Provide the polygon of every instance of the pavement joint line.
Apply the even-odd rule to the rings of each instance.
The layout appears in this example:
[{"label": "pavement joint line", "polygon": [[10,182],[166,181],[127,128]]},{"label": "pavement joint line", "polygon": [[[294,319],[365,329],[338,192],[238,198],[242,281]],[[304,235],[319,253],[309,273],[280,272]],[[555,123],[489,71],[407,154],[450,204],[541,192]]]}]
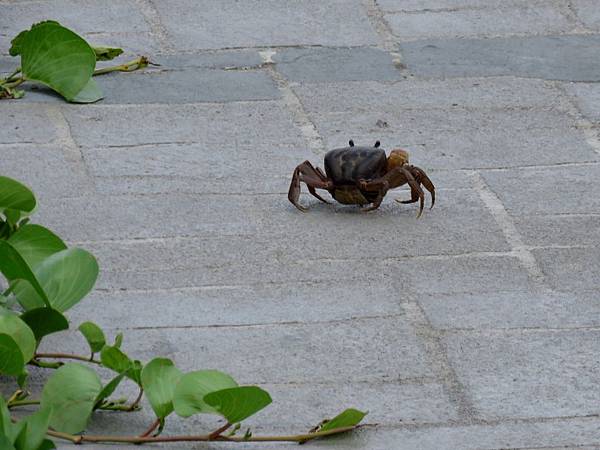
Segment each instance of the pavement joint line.
[{"label": "pavement joint line", "polygon": [[161,51],[175,51],[175,48],[171,44],[169,38],[169,34],[166,28],[163,24],[159,13],[153,1],[154,0],[134,0],[138,7],[146,22],[150,28],[151,33],[157,41]]},{"label": "pavement joint line", "polygon": [[60,148],[67,162],[71,164],[74,170],[79,173],[93,191],[95,190],[93,178],[90,174],[80,147],[75,140],[71,131],[71,127],[60,106],[54,105],[45,105],[45,111],[48,118],[55,128],[57,136],[52,143]]},{"label": "pavement joint line", "polygon": [[517,257],[532,279],[543,286],[544,274],[540,266],[532,252],[525,246],[523,239],[518,230],[513,220],[500,199],[486,183],[481,174],[475,171],[474,184],[474,188],[479,194],[481,199],[502,231],[508,244],[511,246],[513,255]]},{"label": "pavement joint line", "polygon": [[428,359],[428,364],[436,374],[440,376],[451,404],[453,404],[459,418],[468,422],[478,415],[476,408],[470,399],[467,390],[460,380],[450,361],[445,347],[441,339],[441,334],[432,325],[425,312],[416,299],[410,299],[409,302],[402,306],[410,323],[415,329],[415,333],[420,340]]},{"label": "pavement joint line", "polygon": [[319,134],[316,126],[312,121],[306,111],[300,99],[291,87],[287,79],[280,73],[276,70],[276,66],[272,58],[276,55],[276,50],[270,49],[258,52],[263,61],[263,68],[271,77],[276,84],[278,89],[282,95],[282,99],[288,111],[291,113],[293,121],[299,129],[302,135],[307,142],[310,150],[317,156],[323,155],[326,151],[322,137]]},{"label": "pavement joint line", "polygon": [[[539,170],[556,168],[567,167],[581,167],[596,166],[600,164],[600,161],[583,161],[581,162],[566,162],[550,164],[534,165],[514,166],[510,166],[490,168],[483,167],[477,168],[468,168],[454,169],[454,171],[491,171],[489,172],[498,171],[525,170]],[[441,171],[453,171],[453,169],[438,169]]]},{"label": "pavement joint line", "polygon": [[578,331],[586,331],[595,332],[600,331],[600,325],[589,325],[585,326],[548,327],[491,327],[473,328],[469,327],[459,328],[435,328],[441,334],[447,335],[454,334],[472,334],[489,335],[489,336],[506,333],[524,333],[522,334],[531,333],[556,333]]},{"label": "pavement joint line", "polygon": [[[548,31],[529,32],[526,31],[522,32],[483,33],[470,35],[464,38],[461,34],[455,35],[444,35],[433,37],[426,37],[422,36],[409,38],[399,37],[396,38],[400,44],[412,43],[422,41],[436,41],[462,39],[475,40],[498,39],[496,40],[518,38],[528,38],[545,37],[549,36]],[[563,31],[556,30],[551,33],[551,36],[583,36],[598,35],[598,31],[591,31],[587,29],[581,29],[580,28]],[[541,77],[531,76],[522,76],[516,78],[524,78],[548,81],[556,81]],[[494,75],[483,75],[482,78],[496,77]],[[452,77],[453,79],[466,78],[472,78],[467,76],[465,77]],[[436,79],[444,79],[445,77],[441,76]],[[431,77],[432,80],[437,77]]]},{"label": "pavement joint line", "polygon": [[402,70],[406,68],[402,61],[402,56],[399,50],[396,37],[395,37],[389,24],[385,18],[384,14],[376,3],[376,0],[363,0],[363,4],[367,12],[367,16],[376,33],[379,37],[382,43],[381,47],[391,55],[394,66],[398,69]]}]

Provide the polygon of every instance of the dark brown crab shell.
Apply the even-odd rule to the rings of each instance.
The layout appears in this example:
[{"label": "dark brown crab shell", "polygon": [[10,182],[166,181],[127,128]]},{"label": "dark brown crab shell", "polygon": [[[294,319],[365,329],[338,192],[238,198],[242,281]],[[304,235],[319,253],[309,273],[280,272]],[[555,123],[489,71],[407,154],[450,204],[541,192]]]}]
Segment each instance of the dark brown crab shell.
[{"label": "dark brown crab shell", "polygon": [[387,161],[386,152],[382,148],[350,146],[329,151],[324,158],[325,171],[329,179],[333,181],[336,187],[331,193],[335,200],[343,204],[356,204],[365,205],[374,201],[377,197],[377,192],[369,192],[361,190],[357,187],[358,180],[371,180],[383,176],[387,170]]}]

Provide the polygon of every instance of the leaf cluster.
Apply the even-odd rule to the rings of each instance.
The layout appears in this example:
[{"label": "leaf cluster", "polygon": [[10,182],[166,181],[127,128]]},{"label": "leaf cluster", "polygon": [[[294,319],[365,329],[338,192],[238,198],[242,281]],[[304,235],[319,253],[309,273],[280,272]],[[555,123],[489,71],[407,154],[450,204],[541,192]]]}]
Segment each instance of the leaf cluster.
[{"label": "leaf cluster", "polygon": [[97,61],[107,61],[115,58],[123,52],[121,48],[101,47],[92,47],[85,39],[56,21],[48,20],[35,24],[28,30],[21,31],[12,41],[9,52],[12,57],[20,57],[20,66],[6,78],[0,78],[0,98],[22,98],[26,92],[17,88],[26,81],[42,83],[56,92],[70,102],[79,103],[92,103],[104,98],[101,89],[92,77],[97,74],[115,71],[130,71],[147,66],[149,62],[147,58],[141,57],[130,63],[95,71]]},{"label": "leaf cluster", "polygon": [[[77,434],[84,432],[95,410],[129,411],[137,409],[143,392],[156,416],[156,423],[142,436],[132,437],[129,442],[151,442],[164,429],[166,418],[173,413],[186,418],[200,413],[216,415],[225,419],[226,425],[199,440],[236,440],[234,435],[240,423],[272,403],[270,394],[258,386],[241,386],[229,375],[217,370],[200,370],[184,373],[170,359],[158,357],[144,363],[131,357],[122,349],[123,335],[119,333],[110,343],[101,327],[90,321],[79,324],[78,330],[89,346],[90,355],[82,356],[59,353],[47,354],[38,352],[39,345],[46,336],[68,329],[70,325],[66,312],[81,301],[93,288],[100,270],[93,255],[81,248],[70,248],[55,234],[42,226],[28,222],[36,206],[35,196],[26,186],[15,180],[0,176],[0,270],[9,286],[0,296],[0,375],[13,377],[20,387],[11,398],[4,400],[0,395],[0,448],[20,450],[42,450],[54,448],[52,442],[46,439],[46,433],[78,442],[94,438]],[[361,421],[365,414],[351,408],[329,421],[325,421],[307,435],[299,435],[290,439],[298,442],[351,429]],[[27,383],[29,365],[55,369],[44,386],[39,400],[28,400]],[[126,380],[138,386],[140,394],[132,404],[110,398],[120,383]],[[39,404],[39,411],[17,423],[12,421],[8,409],[28,404]],[[101,366],[115,372],[114,377],[105,384],[92,367]],[[249,430],[237,441],[254,439]],[[227,436],[221,434],[235,424]],[[80,360],[64,364],[63,359]],[[49,358],[59,359],[55,362],[43,361]]]}]

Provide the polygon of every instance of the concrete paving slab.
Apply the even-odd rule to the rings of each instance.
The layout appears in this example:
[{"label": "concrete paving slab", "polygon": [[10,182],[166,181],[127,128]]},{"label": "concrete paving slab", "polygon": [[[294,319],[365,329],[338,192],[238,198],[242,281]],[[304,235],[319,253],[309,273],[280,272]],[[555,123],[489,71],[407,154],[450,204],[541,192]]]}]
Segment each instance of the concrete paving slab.
[{"label": "concrete paving slab", "polygon": [[27,144],[42,144],[49,143],[56,139],[58,134],[55,126],[49,119],[47,112],[41,108],[36,108],[33,110],[22,103],[15,101],[3,101],[0,105],[0,115],[3,120],[3,124],[0,128],[0,141],[1,145],[8,144],[22,143]]},{"label": "concrete paving slab", "polygon": [[600,296],[600,281],[598,274],[600,267],[600,254],[596,245],[591,247],[579,248],[551,249],[553,248],[533,250],[533,252],[540,264],[545,275],[546,281],[552,288],[560,291],[571,292],[590,290],[596,291],[596,302]]},{"label": "concrete paving slab", "polygon": [[600,12],[597,3],[593,0],[576,0],[571,4],[576,13],[578,18],[583,22],[586,27],[595,31],[600,31]]},{"label": "concrete paving slab", "polygon": [[449,9],[441,11],[424,11],[410,14],[402,13],[385,14],[385,18],[390,25],[393,34],[401,41],[437,38],[492,37],[512,35],[529,35],[567,32],[573,27],[557,6],[550,4],[536,4],[528,6],[524,4],[519,7],[511,7],[498,3],[495,8],[483,9],[471,9],[461,10]]},{"label": "concrete paving slab", "polygon": [[178,50],[213,49],[239,47],[265,47],[295,45],[353,46],[376,44],[378,39],[365,14],[362,4],[357,0],[336,0],[325,3],[315,0],[309,0],[301,3],[285,4],[274,0],[262,1],[250,1],[241,3],[229,0],[217,3],[209,1],[171,0],[158,2],[156,6],[166,29],[170,40]]},{"label": "concrete paving slab", "polygon": [[500,332],[448,333],[444,339],[451,363],[459,378],[469,391],[471,398],[481,417],[491,420],[505,418],[567,417],[577,415],[597,415],[600,392],[595,387],[599,381],[598,361],[595,357],[599,335],[596,329],[590,330],[548,331],[541,330]]},{"label": "concrete paving slab", "polygon": [[548,3],[546,0],[505,0],[500,4],[494,0],[376,0],[382,11],[386,12],[417,11],[442,10],[481,9],[482,8],[498,8],[499,6],[507,8]]},{"label": "concrete paving slab", "polygon": [[579,214],[600,213],[600,200],[598,196],[600,189],[600,165],[596,164],[577,166],[564,166],[551,168],[527,169],[504,171],[492,171],[483,173],[484,178],[491,188],[500,198],[508,211],[515,216],[523,215],[548,214]]},{"label": "concrete paving slab", "polygon": [[400,72],[394,65],[390,54],[380,49],[370,47],[356,48],[314,48],[285,48],[277,52],[273,60],[277,65],[277,69],[288,79],[295,82],[327,82],[372,80],[383,81],[399,80],[403,77]]},{"label": "concrete paving slab", "polygon": [[596,246],[600,245],[600,227],[597,226],[600,222],[600,214],[583,214],[531,215],[527,214],[523,211],[524,214],[514,218],[517,228],[523,237],[524,241],[527,245],[547,247],[556,246]]},{"label": "concrete paving slab", "polygon": [[565,83],[565,87],[569,93],[573,96],[580,110],[585,117],[591,121],[596,123],[600,123],[600,85],[593,83]]},{"label": "concrete paving slab", "polygon": [[401,44],[404,63],[407,65],[409,71],[418,76],[443,78],[450,77],[473,77],[506,75],[537,78],[552,80],[583,81],[600,81],[600,44],[600,35],[552,35],[547,36],[495,38],[491,39],[455,39],[423,40]]}]

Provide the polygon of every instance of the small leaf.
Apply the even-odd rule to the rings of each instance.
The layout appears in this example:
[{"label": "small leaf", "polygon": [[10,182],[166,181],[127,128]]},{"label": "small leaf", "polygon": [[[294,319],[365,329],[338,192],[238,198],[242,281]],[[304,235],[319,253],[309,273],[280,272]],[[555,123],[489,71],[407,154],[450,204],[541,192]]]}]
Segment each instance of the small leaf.
[{"label": "small leaf", "polygon": [[113,346],[117,348],[120,348],[122,344],[123,340],[123,333],[118,333],[115,337],[114,344]]},{"label": "small leaf", "polygon": [[174,365],[170,359],[162,358],[156,358],[146,364],[141,374],[141,380],[144,391],[155,413],[158,418],[166,418],[173,410],[173,398],[175,387],[183,375]]},{"label": "small leaf", "polygon": [[68,329],[69,325],[68,321],[65,316],[55,309],[44,307],[42,307],[27,311],[20,316],[23,321],[30,327],[35,336],[36,341],[40,342],[42,338],[50,334]]},{"label": "small leaf", "polygon": [[[98,265],[93,255],[81,248],[72,248],[55,253],[42,261],[34,271],[35,277],[43,288],[43,292],[47,293],[47,297],[51,306],[58,311],[64,312],[76,304],[92,290],[98,275]],[[34,290],[27,283],[18,283],[13,292],[21,305],[27,310],[42,306],[42,302]]]},{"label": "small leaf", "polygon": [[[29,362],[33,357],[35,351],[36,345],[34,333],[32,331],[24,321],[19,318],[16,314],[8,312],[0,311],[0,332],[9,336],[13,339],[20,349],[25,363]],[[15,375],[20,375],[20,372]]]},{"label": "small leaf", "polygon": [[97,409],[105,399],[109,397],[116,389],[125,376],[126,376],[127,372],[123,372],[115,377],[108,383],[104,386],[101,392],[97,396],[95,404],[94,409]]},{"label": "small leaf", "polygon": [[20,44],[21,63],[22,73],[26,79],[38,81],[47,85],[70,101],[83,89],[92,75],[95,67],[96,59],[94,51],[85,40],[72,31],[59,25],[55,22],[45,22],[34,25],[25,35]]},{"label": "small leaf", "polygon": [[34,195],[29,188],[17,181],[7,177],[0,176],[0,211],[7,209],[13,209],[29,213],[36,207],[36,201]]},{"label": "small leaf", "polygon": [[0,270],[8,280],[14,283],[13,288],[13,293],[20,287],[29,291],[29,295],[36,299],[36,305],[32,305],[31,309],[36,306],[50,306],[50,302],[47,295],[29,266],[19,253],[9,242],[0,240]]},{"label": "small leaf", "polygon": [[328,421],[320,427],[319,431],[326,431],[338,428],[351,427],[358,425],[362,420],[366,416],[367,412],[363,412],[352,408],[349,408],[344,411],[332,419]]},{"label": "small leaf", "polygon": [[108,346],[104,346],[101,352],[101,359],[102,365],[120,374],[120,373],[128,371],[132,366],[132,362],[128,356],[122,352],[119,348]]},{"label": "small leaf", "polygon": [[81,324],[78,329],[83,335],[87,341],[90,347],[92,353],[96,353],[102,350],[102,349],[106,343],[105,336],[101,328],[92,322],[88,321]]},{"label": "small leaf", "polygon": [[18,231],[11,236],[8,241],[19,253],[29,266],[30,268],[34,269],[45,259],[51,255],[67,248],[63,241],[51,231],[39,225],[29,224],[30,225],[21,226]]},{"label": "small leaf", "polygon": [[49,439],[45,439],[37,450],[52,450],[56,449],[54,442]]},{"label": "small leaf", "polygon": [[102,385],[97,373],[84,365],[73,363],[68,363],[58,369],[50,376],[43,389],[40,408],[51,408],[50,425],[55,430],[74,434],[85,430],[98,396],[102,389]]},{"label": "small leaf", "polygon": [[94,46],[93,49],[95,53],[97,61],[108,61],[113,59],[117,57],[123,53],[123,51],[121,48],[117,48],[98,46]]},{"label": "small leaf", "polygon": [[205,395],[204,402],[211,406],[220,414],[227,419],[229,423],[237,423],[242,421],[269,405],[273,401],[267,392],[256,386],[242,386],[216,391]]},{"label": "small leaf", "polygon": [[81,104],[89,103],[93,103],[102,99],[103,95],[102,91],[95,80],[92,78],[90,78],[87,83],[81,91],[73,98],[70,101],[74,103],[83,103]]},{"label": "small leaf", "polygon": [[21,216],[21,211],[14,209],[4,209],[4,214],[6,218],[8,223],[14,228],[17,224]]},{"label": "small leaf", "polygon": [[19,375],[23,369],[25,363],[24,360],[23,355],[19,347],[13,338],[6,334],[0,334],[0,374],[15,376]]},{"label": "small leaf", "polygon": [[204,401],[204,397],[211,392],[217,391],[238,386],[234,379],[225,373],[214,370],[202,370],[188,373],[183,375],[176,387],[173,397],[174,410],[179,416],[186,417],[199,413],[218,413],[218,411]]}]

